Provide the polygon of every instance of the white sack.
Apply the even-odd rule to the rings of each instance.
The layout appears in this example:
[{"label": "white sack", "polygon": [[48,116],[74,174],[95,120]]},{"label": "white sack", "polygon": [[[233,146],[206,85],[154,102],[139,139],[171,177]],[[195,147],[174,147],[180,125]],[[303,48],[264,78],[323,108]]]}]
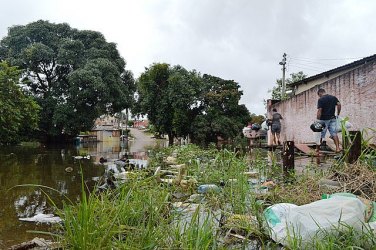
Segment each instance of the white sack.
[{"label": "white sack", "polygon": [[343,120],[345,119],[341,117],[337,117],[336,120],[336,128],[337,132],[341,132],[342,130],[342,125],[340,125],[344,122],[344,126],[346,129],[347,130],[352,127],[352,125],[349,121],[345,121],[345,123]]},{"label": "white sack", "polygon": [[[288,238],[297,238],[302,241],[303,246],[315,237],[319,239],[322,237],[321,232],[337,231],[343,227],[343,225],[348,225],[360,230],[361,230],[365,222],[364,215],[366,210],[366,206],[358,198],[338,196],[331,197],[333,198],[321,200],[300,206],[294,206],[293,204],[285,205],[283,209],[277,204],[267,208],[264,213],[268,224],[271,230],[271,238],[275,241],[289,247],[291,242]],[[279,223],[272,223],[277,221],[275,220],[271,220],[271,215],[279,217]]]}]

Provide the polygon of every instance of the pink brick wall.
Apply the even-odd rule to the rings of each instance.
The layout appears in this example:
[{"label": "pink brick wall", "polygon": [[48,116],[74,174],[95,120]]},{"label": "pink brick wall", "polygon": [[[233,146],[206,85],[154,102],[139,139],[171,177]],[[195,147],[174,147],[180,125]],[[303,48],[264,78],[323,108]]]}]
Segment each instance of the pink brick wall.
[{"label": "pink brick wall", "polygon": [[[312,88],[285,101],[277,103],[273,105],[283,117],[281,137],[284,140],[293,140],[297,143],[302,142],[315,142],[315,134],[310,130],[309,126],[316,118],[318,96],[316,91],[320,88],[324,88],[328,94],[332,94],[338,98],[342,105],[341,117],[348,117],[353,126],[350,130],[362,130],[365,128],[375,128],[376,116],[376,62],[370,62],[353,70]],[[376,142],[374,131],[370,133],[369,137],[373,136],[373,142]]]}]

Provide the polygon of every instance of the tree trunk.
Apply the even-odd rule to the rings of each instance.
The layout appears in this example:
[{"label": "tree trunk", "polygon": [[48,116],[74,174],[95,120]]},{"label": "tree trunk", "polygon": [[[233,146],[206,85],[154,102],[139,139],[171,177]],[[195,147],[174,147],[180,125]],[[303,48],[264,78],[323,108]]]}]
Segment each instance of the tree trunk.
[{"label": "tree trunk", "polygon": [[168,133],[169,145],[170,147],[173,146],[174,137],[172,133]]}]

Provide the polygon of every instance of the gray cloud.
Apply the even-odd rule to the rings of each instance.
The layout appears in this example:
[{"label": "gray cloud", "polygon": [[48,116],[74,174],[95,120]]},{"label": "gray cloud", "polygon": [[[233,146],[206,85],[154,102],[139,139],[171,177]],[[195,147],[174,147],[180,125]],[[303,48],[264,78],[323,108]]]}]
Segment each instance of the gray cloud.
[{"label": "gray cloud", "polygon": [[285,1],[274,0],[266,1],[244,0],[199,0],[181,1],[177,0],[135,1],[85,1],[61,0],[49,1],[45,0],[27,1],[15,0],[1,4],[5,8],[0,19],[0,37],[5,36],[9,26],[26,23],[40,19],[45,19],[54,22],[67,22],[74,28],[98,30],[103,33],[109,41],[117,43],[122,56],[128,61],[128,67],[137,75],[153,62],[166,62],[173,65],[179,64],[185,67],[239,82],[244,93],[242,101],[253,113],[264,114],[263,100],[271,96],[267,91],[273,87],[277,78],[282,77],[281,68],[278,64],[284,52],[288,53],[287,74],[303,71],[310,76],[344,64],[356,59],[340,60],[315,60],[319,59],[333,59],[358,58],[375,54],[374,47],[376,38],[374,13],[376,9],[376,2],[370,0],[358,1],[354,0],[314,1],[289,0]]}]

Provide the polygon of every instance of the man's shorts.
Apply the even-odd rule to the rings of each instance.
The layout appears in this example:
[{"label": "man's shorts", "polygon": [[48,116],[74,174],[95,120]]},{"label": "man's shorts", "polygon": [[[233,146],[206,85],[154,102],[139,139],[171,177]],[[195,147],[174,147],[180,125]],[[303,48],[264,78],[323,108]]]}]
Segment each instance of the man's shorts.
[{"label": "man's shorts", "polygon": [[275,133],[280,133],[281,129],[281,125],[279,124],[272,124],[271,129],[272,132]]},{"label": "man's shorts", "polygon": [[329,120],[318,120],[325,123],[325,127],[321,133],[321,138],[325,138],[325,136],[328,129],[329,131],[329,132],[332,137],[336,135],[337,135],[336,126],[336,118],[333,118]]}]

